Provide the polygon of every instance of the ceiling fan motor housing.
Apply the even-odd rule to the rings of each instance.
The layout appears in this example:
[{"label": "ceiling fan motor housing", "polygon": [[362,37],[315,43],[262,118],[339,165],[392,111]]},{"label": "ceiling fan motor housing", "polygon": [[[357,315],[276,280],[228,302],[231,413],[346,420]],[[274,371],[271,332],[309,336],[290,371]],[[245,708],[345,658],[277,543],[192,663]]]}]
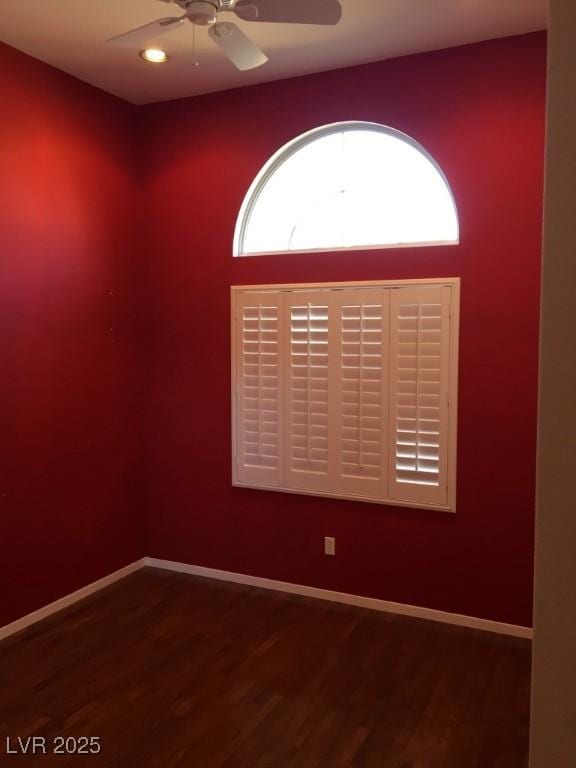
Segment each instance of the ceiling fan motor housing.
[{"label": "ceiling fan motor housing", "polygon": [[186,16],[194,24],[202,26],[207,26],[215,23],[219,8],[217,2],[212,2],[209,0],[193,0],[186,5]]}]

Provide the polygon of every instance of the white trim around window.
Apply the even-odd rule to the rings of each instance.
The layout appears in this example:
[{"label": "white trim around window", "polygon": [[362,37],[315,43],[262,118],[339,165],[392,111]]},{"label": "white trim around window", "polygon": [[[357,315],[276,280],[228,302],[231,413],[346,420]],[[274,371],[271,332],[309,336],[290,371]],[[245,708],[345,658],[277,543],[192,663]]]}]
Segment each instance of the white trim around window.
[{"label": "white trim around window", "polygon": [[457,390],[460,280],[454,277],[423,280],[240,286],[232,287],[232,412],[233,484],[237,486],[455,512],[456,503]]},{"label": "white trim around window", "polygon": [[459,225],[456,201],[446,175],[436,160],[419,142],[394,128],[376,123],[361,121],[345,121],[315,128],[287,143],[268,160],[253,181],[243,201],[236,223],[233,248],[234,257],[266,256],[282,253],[311,253],[413,247],[447,246],[459,244]]}]

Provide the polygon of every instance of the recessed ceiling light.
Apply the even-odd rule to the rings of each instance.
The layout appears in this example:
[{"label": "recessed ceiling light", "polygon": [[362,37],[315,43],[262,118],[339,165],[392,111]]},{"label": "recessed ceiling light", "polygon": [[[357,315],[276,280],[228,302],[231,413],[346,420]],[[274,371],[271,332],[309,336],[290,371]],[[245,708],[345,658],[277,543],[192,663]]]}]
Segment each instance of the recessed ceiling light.
[{"label": "recessed ceiling light", "polygon": [[146,61],[152,63],[163,63],[167,62],[169,58],[167,53],[164,50],[156,48],[149,48],[144,50],[140,51],[140,56]]}]

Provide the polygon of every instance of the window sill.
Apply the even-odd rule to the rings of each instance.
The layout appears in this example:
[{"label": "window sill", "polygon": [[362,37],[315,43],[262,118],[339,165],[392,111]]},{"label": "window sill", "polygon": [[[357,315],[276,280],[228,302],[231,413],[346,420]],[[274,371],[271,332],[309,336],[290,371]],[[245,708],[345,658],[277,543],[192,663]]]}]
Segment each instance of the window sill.
[{"label": "window sill", "polygon": [[389,499],[381,499],[349,494],[345,495],[328,492],[311,491],[306,489],[288,488],[273,486],[256,485],[244,483],[233,480],[232,486],[241,488],[264,491],[269,491],[325,498],[329,498],[347,501],[353,501],[376,504],[383,506],[408,508],[409,509],[421,509],[456,514],[456,509],[455,504],[445,505],[435,505]]},{"label": "window sill", "polygon": [[301,254],[327,253],[350,252],[359,252],[381,250],[390,250],[415,248],[450,247],[461,245],[459,240],[457,241],[443,241],[421,242],[401,243],[377,245],[351,246],[337,246],[329,248],[305,249],[301,249],[270,251],[238,253],[233,253],[233,258],[247,258],[263,256],[271,256]]}]

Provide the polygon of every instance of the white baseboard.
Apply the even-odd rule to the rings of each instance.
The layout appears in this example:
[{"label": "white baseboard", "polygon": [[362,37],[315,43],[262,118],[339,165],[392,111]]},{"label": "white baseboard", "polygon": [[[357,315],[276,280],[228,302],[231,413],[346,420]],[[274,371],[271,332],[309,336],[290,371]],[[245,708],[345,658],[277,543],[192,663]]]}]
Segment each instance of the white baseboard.
[{"label": "white baseboard", "polygon": [[344,593],[303,585],[299,585],[259,577],[153,558],[145,557],[126,566],[56,601],[5,626],[0,628],[0,641],[118,581],[132,573],[146,566],[229,582],[345,604],[373,610],[428,620],[436,622],[522,638],[531,639],[533,634],[532,628],[514,625],[426,608]]},{"label": "white baseboard", "polygon": [[533,634],[532,628],[514,625],[426,608],[344,593],[308,586],[295,584],[242,574],[165,560],[144,557],[146,566],[224,581],[324,600],[355,606],[362,608],[428,620],[436,622],[522,638],[531,639]]},{"label": "white baseboard", "polygon": [[0,628],[0,641],[55,613],[122,579],[145,566],[147,558],[142,558],[90,584],[11,623]]}]

